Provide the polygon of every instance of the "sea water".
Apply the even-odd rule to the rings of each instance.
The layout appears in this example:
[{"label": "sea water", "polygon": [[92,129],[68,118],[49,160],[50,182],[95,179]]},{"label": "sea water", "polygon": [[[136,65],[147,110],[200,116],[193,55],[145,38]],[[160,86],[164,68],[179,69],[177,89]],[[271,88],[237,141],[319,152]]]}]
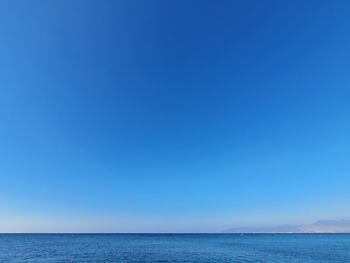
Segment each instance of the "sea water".
[{"label": "sea water", "polygon": [[0,262],[102,262],[106,263],[111,262],[313,262],[317,263],[328,262],[350,262],[350,235],[342,234],[247,234],[243,235],[235,234],[0,234]]}]

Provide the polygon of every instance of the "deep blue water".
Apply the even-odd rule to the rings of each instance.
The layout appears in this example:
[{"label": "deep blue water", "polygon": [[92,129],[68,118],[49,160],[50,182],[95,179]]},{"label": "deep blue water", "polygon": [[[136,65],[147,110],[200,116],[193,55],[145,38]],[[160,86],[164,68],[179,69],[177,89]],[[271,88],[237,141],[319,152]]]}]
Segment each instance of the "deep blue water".
[{"label": "deep blue water", "polygon": [[243,236],[232,234],[160,234],[132,234],[128,235],[120,234],[95,235],[85,234],[80,235],[60,234],[37,234],[33,235],[25,234],[1,234],[0,239],[0,262],[136,262],[319,262],[350,262],[350,235],[314,235],[308,234],[280,235],[247,234]]}]

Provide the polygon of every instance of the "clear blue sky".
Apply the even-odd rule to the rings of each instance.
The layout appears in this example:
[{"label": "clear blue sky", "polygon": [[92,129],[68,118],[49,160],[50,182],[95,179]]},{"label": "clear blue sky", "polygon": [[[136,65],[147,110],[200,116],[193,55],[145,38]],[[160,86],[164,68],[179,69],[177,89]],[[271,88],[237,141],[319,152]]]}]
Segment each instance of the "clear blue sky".
[{"label": "clear blue sky", "polygon": [[254,224],[296,223],[326,218],[350,218],[349,206],[350,198],[350,5],[348,1],[142,1],[90,1],[86,0],[38,1],[5,0],[0,3],[0,231],[214,231],[235,225]]}]

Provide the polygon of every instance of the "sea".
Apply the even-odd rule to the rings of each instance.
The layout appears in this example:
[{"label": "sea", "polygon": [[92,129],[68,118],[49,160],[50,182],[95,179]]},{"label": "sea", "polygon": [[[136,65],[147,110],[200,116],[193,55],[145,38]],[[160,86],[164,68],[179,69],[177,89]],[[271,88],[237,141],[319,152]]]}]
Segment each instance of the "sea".
[{"label": "sea", "polygon": [[41,262],[97,262],[105,263],[120,262],[306,262],[310,263],[335,262],[350,262],[350,235],[343,234],[219,234],[0,234],[0,262]]}]

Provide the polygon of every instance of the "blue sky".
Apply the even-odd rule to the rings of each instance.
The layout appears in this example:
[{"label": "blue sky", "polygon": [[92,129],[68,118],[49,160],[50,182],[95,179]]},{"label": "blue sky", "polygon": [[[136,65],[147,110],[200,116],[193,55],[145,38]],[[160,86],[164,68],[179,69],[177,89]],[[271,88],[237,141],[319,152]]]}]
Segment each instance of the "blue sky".
[{"label": "blue sky", "polygon": [[65,231],[100,232],[130,232],[214,231],[238,225],[296,223],[326,218],[349,218],[350,152],[350,48],[350,4],[346,1],[84,1],[17,1],[4,0],[0,5],[0,231],[26,232]]}]

